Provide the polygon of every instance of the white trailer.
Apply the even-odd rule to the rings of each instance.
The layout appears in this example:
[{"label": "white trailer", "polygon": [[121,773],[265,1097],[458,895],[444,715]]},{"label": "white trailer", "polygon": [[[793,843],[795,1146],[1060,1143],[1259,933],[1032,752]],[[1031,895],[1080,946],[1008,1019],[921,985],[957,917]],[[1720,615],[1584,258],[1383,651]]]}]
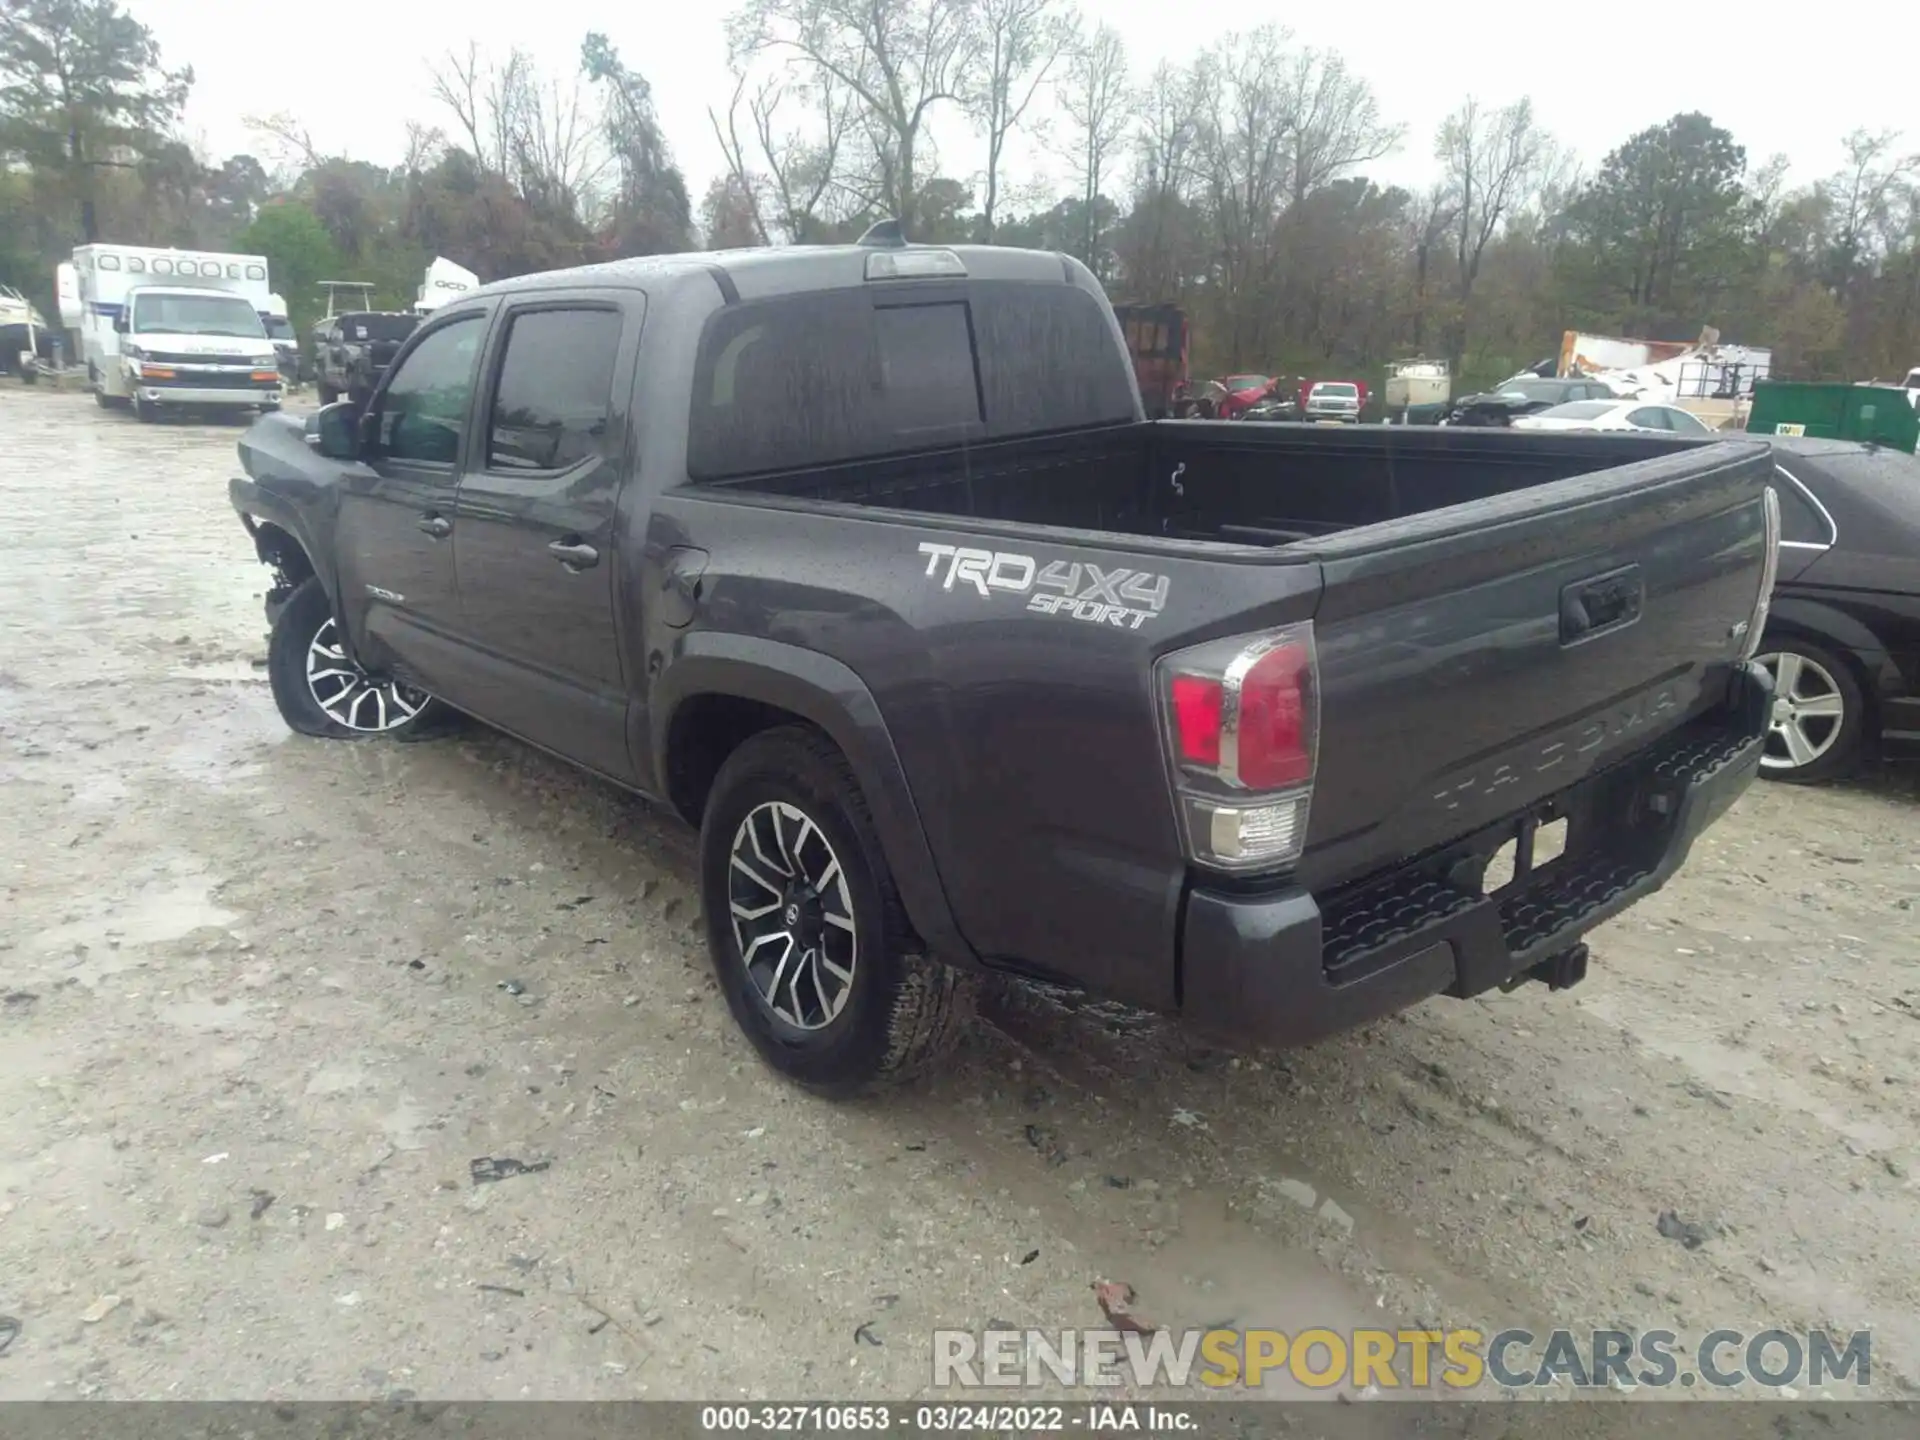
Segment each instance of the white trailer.
[{"label": "white trailer", "polygon": [[283,398],[279,362],[263,320],[271,305],[266,257],[96,243],[75,248],[72,260],[81,325],[81,355],[98,403],[105,409],[132,406],[142,420],[153,420],[171,406],[272,410]]},{"label": "white trailer", "polygon": [[437,257],[427,268],[414,307],[415,314],[425,315],[472,289],[477,288],[479,281],[474,273],[443,257]]},{"label": "white trailer", "polygon": [[1411,408],[1444,406],[1451,398],[1450,366],[1446,360],[1417,358],[1392,362],[1388,367],[1383,399],[1389,422],[1403,421]]}]

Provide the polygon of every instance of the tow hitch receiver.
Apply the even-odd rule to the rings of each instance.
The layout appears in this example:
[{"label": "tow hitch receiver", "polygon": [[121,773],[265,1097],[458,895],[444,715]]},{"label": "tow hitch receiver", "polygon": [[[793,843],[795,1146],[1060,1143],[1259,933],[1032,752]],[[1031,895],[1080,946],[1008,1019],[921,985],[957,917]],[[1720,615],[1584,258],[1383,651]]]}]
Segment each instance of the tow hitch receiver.
[{"label": "tow hitch receiver", "polygon": [[1512,991],[1530,981],[1542,982],[1555,991],[1569,989],[1586,978],[1590,951],[1586,943],[1577,943],[1572,946],[1545,959],[1503,982],[1499,988],[1503,993]]}]

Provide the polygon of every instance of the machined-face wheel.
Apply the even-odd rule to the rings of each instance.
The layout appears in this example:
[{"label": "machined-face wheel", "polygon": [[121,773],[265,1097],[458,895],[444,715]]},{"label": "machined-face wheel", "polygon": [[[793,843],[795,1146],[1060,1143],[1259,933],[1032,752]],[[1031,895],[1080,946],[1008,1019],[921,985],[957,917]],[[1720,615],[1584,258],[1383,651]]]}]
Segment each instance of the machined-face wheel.
[{"label": "machined-face wheel", "polygon": [[1786,651],[1757,657],[1758,662],[1773,676],[1775,689],[1770,728],[1761,767],[1775,771],[1796,771],[1816,763],[1831,752],[1840,737],[1847,717],[1845,693],[1836,677],[1823,664],[1806,655]]},{"label": "machined-face wheel", "polygon": [[815,1032],[833,1023],[851,997],[860,953],[851,890],[841,861],[823,830],[798,807],[781,801],[768,801],[752,808],[736,827],[729,850],[728,901],[731,927],[740,958],[756,991],[777,1018],[796,1029]]},{"label": "machined-face wheel", "polygon": [[348,657],[341,645],[334,619],[329,615],[316,632],[307,650],[305,671],[307,686],[314,702],[329,719],[348,730],[365,734],[384,733],[409,723],[430,700],[426,693],[394,681],[376,681]]}]

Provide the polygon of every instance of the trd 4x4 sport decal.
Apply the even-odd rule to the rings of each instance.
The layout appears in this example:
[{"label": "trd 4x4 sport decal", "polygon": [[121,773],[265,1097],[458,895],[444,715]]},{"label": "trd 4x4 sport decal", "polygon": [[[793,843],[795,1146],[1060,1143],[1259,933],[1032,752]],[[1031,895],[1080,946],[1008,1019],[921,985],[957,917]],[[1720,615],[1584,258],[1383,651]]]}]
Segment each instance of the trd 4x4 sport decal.
[{"label": "trd 4x4 sport decal", "polygon": [[1043,565],[1030,555],[923,542],[917,548],[927,559],[926,577],[939,579],[944,590],[971,589],[986,599],[998,592],[1026,596],[1026,609],[1135,631],[1164,609],[1170,589],[1170,577],[1118,567],[1107,569],[1089,562],[1054,560]]}]

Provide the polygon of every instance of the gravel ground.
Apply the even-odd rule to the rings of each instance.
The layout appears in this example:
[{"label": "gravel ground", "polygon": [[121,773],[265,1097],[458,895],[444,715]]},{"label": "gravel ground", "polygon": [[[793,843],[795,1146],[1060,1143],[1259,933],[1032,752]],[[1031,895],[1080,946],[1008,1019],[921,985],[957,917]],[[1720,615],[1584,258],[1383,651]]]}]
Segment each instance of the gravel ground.
[{"label": "gravel ground", "polygon": [[[1905,1395],[1920,1372],[1915,1164],[1920,1164],[1920,789],[1910,771],[1830,790],[1753,789],[1670,889],[1600,931],[1584,986],[1430,1005],[1299,1053],[1232,1058],[1156,1018],[1014,993],[997,998],[949,1069],[885,1100],[832,1107],[774,1080],[731,1026],[698,944],[689,834],[642,804],[487,731],[414,746],[303,741],[284,732],[263,682],[262,571],[225,499],[238,426],[136,423],[77,396],[0,389],[0,993],[0,1311],[21,1326],[0,1357],[0,1398],[911,1396],[929,1394],[934,1327],[1098,1325],[1091,1281],[1127,1280],[1160,1325],[1448,1324],[1873,1329],[1875,1392]],[[473,1159],[504,1156],[547,1168],[475,1185]],[[1698,1226],[1695,1248],[1660,1232],[1663,1211]]]}]

